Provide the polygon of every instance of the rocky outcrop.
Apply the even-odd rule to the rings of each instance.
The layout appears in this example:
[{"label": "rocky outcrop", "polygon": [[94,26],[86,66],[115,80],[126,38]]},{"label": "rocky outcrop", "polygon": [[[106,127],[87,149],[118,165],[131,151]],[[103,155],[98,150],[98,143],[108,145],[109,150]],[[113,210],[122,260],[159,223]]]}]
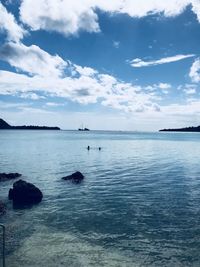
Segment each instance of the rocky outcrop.
[{"label": "rocky outcrop", "polygon": [[0,216],[6,213],[6,209],[5,205],[1,200],[0,202]]},{"label": "rocky outcrop", "polygon": [[70,180],[75,183],[80,183],[84,178],[83,174],[80,172],[78,171],[70,175],[66,176],[61,179],[65,180]]},{"label": "rocky outcrop", "polygon": [[5,173],[0,173],[0,182],[5,181],[6,181],[10,180],[15,179],[21,176],[21,174],[17,173],[7,173],[9,174]]},{"label": "rocky outcrop", "polygon": [[36,204],[42,201],[43,195],[39,188],[38,188],[34,185],[23,180],[17,180],[13,185],[13,189],[10,189],[9,192],[9,199],[12,200],[13,200],[13,205],[29,205]]}]

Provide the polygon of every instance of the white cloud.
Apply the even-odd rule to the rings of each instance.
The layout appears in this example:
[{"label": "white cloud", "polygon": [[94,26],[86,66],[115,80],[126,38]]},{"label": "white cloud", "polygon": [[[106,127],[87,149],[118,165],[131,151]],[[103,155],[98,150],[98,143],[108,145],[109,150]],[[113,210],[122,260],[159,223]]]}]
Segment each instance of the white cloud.
[{"label": "white cloud", "polygon": [[187,88],[189,89],[184,89],[184,91],[187,95],[191,95],[196,93],[196,89],[194,88],[189,88],[191,89]]},{"label": "white cloud", "polygon": [[170,57],[163,58],[158,60],[146,61],[141,60],[143,59],[137,58],[130,61],[129,62],[132,67],[138,68],[143,67],[154,66],[163,64],[170,63],[182,60],[188,58],[194,57],[196,55],[192,54],[187,54],[189,55],[177,55]]},{"label": "white cloud", "polygon": [[18,25],[16,21],[14,16],[6,10],[6,9],[0,2],[0,31],[6,31],[7,35],[7,39],[11,41],[18,41],[21,39],[22,39],[26,32],[23,28],[22,26]]},{"label": "white cloud", "polygon": [[172,87],[171,84],[166,83],[162,83],[161,81],[161,83],[150,85],[149,85],[143,88],[146,90],[150,92],[153,92],[159,89],[160,89],[164,92],[162,93],[166,93],[168,92],[168,88],[169,89]]},{"label": "white cloud", "polygon": [[133,1],[129,0],[125,0],[124,2],[123,0],[123,7],[121,8],[121,12],[126,13],[133,17],[141,17],[146,16],[150,14],[162,13],[166,16],[172,16],[179,15],[186,7],[191,1],[183,0],[172,0],[168,1],[152,0],[147,0],[149,1],[143,0],[139,0]]},{"label": "white cloud", "polygon": [[192,5],[192,9],[193,11],[197,16],[198,21],[200,22],[200,4],[199,0],[195,0],[191,1]]},{"label": "white cloud", "polygon": [[187,84],[183,85],[178,86],[178,88],[176,89],[181,90],[187,95],[191,95],[196,93],[197,91],[197,85],[195,84]]},{"label": "white cloud", "polygon": [[57,55],[53,56],[49,54],[35,45],[26,46],[21,43],[17,43],[9,42],[0,48],[0,56],[1,60],[7,61],[9,64],[22,71],[27,72],[32,75],[36,75],[50,77],[55,77],[62,76],[64,68],[67,66],[67,62],[66,62],[61,58]]},{"label": "white cloud", "polygon": [[200,22],[200,7],[199,0],[171,0],[167,1],[155,0],[117,0],[113,1],[97,0],[78,0],[74,1],[66,0],[34,0],[36,1],[28,0],[22,0],[20,9],[21,21],[29,26],[33,31],[43,29],[49,31],[56,31],[66,36],[76,34],[81,30],[89,32],[100,32],[100,27],[98,21],[97,9],[114,14],[120,13],[129,15],[129,16],[138,18],[146,16],[150,14],[162,14],[167,17],[179,15],[184,11],[187,6],[191,5],[193,11],[197,16],[197,17]]},{"label": "white cloud", "polygon": [[20,9],[21,18],[22,22],[28,25],[32,30],[36,30],[43,29],[49,31],[56,31],[65,35],[66,36],[73,34],[77,34],[80,30],[84,30],[88,32],[99,32],[98,17],[89,3],[91,1],[84,1],[54,0],[26,0],[22,1]]},{"label": "white cloud", "polygon": [[109,75],[101,74],[98,73],[92,77],[78,74],[78,77],[51,77],[47,78],[36,75],[32,77],[28,77],[27,75],[4,71],[0,71],[0,94],[8,94],[31,93],[40,91],[50,96],[56,96],[72,100],[83,104],[96,103],[97,101],[107,106],[127,112],[133,112],[149,110],[155,110],[155,103],[156,97],[152,95],[142,92],[140,87],[120,81]]},{"label": "white cloud", "polygon": [[171,85],[167,83],[159,83],[158,86],[160,89],[166,90],[171,88]]},{"label": "white cloud", "polygon": [[113,45],[115,48],[119,48],[120,44],[120,42],[118,41],[113,41]]},{"label": "white cloud", "polygon": [[157,103],[158,100],[163,100],[158,98],[157,92],[150,93],[145,91],[145,89],[153,91],[159,89],[166,91],[167,89],[171,88],[171,85],[167,83],[160,83],[145,87],[137,86],[131,83],[128,83],[121,81],[110,75],[101,73],[92,68],[76,65],[69,61],[64,61],[60,56],[52,56],[37,46],[32,45],[29,48],[21,43],[8,42],[0,51],[1,58],[5,60],[13,66],[25,73],[17,73],[6,71],[0,71],[0,94],[20,95],[23,97],[27,97],[35,99],[39,96],[38,92],[43,92],[47,96],[55,96],[64,98],[84,104],[95,103],[100,103],[103,105],[126,112],[135,112],[139,113],[152,112],[160,112],[160,107]]},{"label": "white cloud", "polygon": [[32,114],[34,113],[38,115],[49,114],[53,114],[51,111],[38,108],[26,106],[21,106],[23,107],[19,107],[19,111],[20,109],[23,113],[28,114],[26,113]]},{"label": "white cloud", "polygon": [[190,69],[190,71],[189,75],[192,81],[197,83],[200,82],[200,58],[199,58],[195,60]]},{"label": "white cloud", "polygon": [[37,100],[41,99],[45,99],[45,97],[43,96],[41,96],[35,93],[29,92],[27,93],[22,93],[18,96],[21,98],[28,99]]},{"label": "white cloud", "polygon": [[24,107],[26,107],[30,104],[26,103],[25,104],[23,103],[16,103],[8,102],[0,101],[0,109],[14,109],[12,108],[16,109]]},{"label": "white cloud", "polygon": [[47,102],[46,105],[52,107],[64,106],[64,104],[63,103],[51,102]]},{"label": "white cloud", "polygon": [[173,104],[163,107],[162,108],[162,112],[169,115],[174,115],[178,116],[179,115],[184,117],[185,116],[189,116],[198,115],[199,117],[200,111],[200,100],[196,100],[198,99],[194,100],[184,104]]},{"label": "white cloud", "polygon": [[88,67],[82,67],[78,65],[74,64],[73,65],[74,71],[78,72],[80,75],[87,76],[92,76],[98,72],[93,69]]}]

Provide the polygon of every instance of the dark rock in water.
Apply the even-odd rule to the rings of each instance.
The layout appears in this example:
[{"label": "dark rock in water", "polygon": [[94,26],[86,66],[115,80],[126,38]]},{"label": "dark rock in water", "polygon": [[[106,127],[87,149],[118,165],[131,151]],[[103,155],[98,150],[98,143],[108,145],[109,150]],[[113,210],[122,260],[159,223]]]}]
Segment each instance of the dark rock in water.
[{"label": "dark rock in water", "polygon": [[6,213],[6,208],[4,203],[0,201],[0,216]]},{"label": "dark rock in water", "polygon": [[9,174],[5,173],[0,173],[0,182],[3,181],[5,181],[17,178],[21,176],[21,174],[17,173],[7,173]]},{"label": "dark rock in water", "polygon": [[23,180],[17,180],[13,185],[13,189],[11,189],[9,190],[9,194],[8,196],[10,200],[13,200],[13,205],[29,205],[36,204],[42,201],[43,195],[39,188],[38,188],[34,185]]},{"label": "dark rock in water", "polygon": [[78,171],[72,174],[62,178],[64,180],[70,180],[75,183],[80,183],[84,178],[83,174],[80,172]]},{"label": "dark rock in water", "polygon": [[11,187],[9,190],[8,196],[9,200],[12,200],[13,198],[13,189]]}]

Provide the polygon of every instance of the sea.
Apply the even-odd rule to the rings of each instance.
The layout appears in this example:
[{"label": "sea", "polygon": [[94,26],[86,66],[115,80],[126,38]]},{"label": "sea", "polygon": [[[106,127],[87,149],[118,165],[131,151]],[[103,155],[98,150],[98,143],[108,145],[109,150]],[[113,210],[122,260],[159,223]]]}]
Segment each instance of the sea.
[{"label": "sea", "polygon": [[[13,209],[12,202],[8,200],[8,192],[14,181],[0,182],[0,199],[7,205],[7,213],[0,217],[0,222],[6,226],[6,267],[55,267],[59,266],[74,267],[160,267],[200,267],[200,133],[186,133],[164,132],[149,133],[135,132],[77,131],[62,131],[0,130],[0,172],[17,172],[22,174],[22,179],[32,183],[41,189],[44,196],[41,203],[32,207]],[[71,174],[76,171],[82,172],[85,178],[82,183],[76,184],[60,179],[64,176]],[[0,243],[2,243],[2,232],[0,232]],[[86,146],[90,146],[89,152]]]}]

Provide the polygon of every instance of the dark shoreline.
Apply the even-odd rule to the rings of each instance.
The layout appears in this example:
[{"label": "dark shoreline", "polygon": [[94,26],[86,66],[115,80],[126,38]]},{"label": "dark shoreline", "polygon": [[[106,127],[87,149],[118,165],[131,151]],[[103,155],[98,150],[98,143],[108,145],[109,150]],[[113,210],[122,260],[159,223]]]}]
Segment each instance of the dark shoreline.
[{"label": "dark shoreline", "polygon": [[158,131],[160,132],[200,132],[200,126],[196,126],[198,127],[190,127],[182,128],[168,129],[162,129]]},{"label": "dark shoreline", "polygon": [[21,126],[12,126],[7,123],[7,122],[2,119],[0,119],[0,130],[60,130],[60,128],[58,127],[53,127],[49,126],[51,127],[45,126],[36,126],[32,125],[26,126],[25,125]]}]

